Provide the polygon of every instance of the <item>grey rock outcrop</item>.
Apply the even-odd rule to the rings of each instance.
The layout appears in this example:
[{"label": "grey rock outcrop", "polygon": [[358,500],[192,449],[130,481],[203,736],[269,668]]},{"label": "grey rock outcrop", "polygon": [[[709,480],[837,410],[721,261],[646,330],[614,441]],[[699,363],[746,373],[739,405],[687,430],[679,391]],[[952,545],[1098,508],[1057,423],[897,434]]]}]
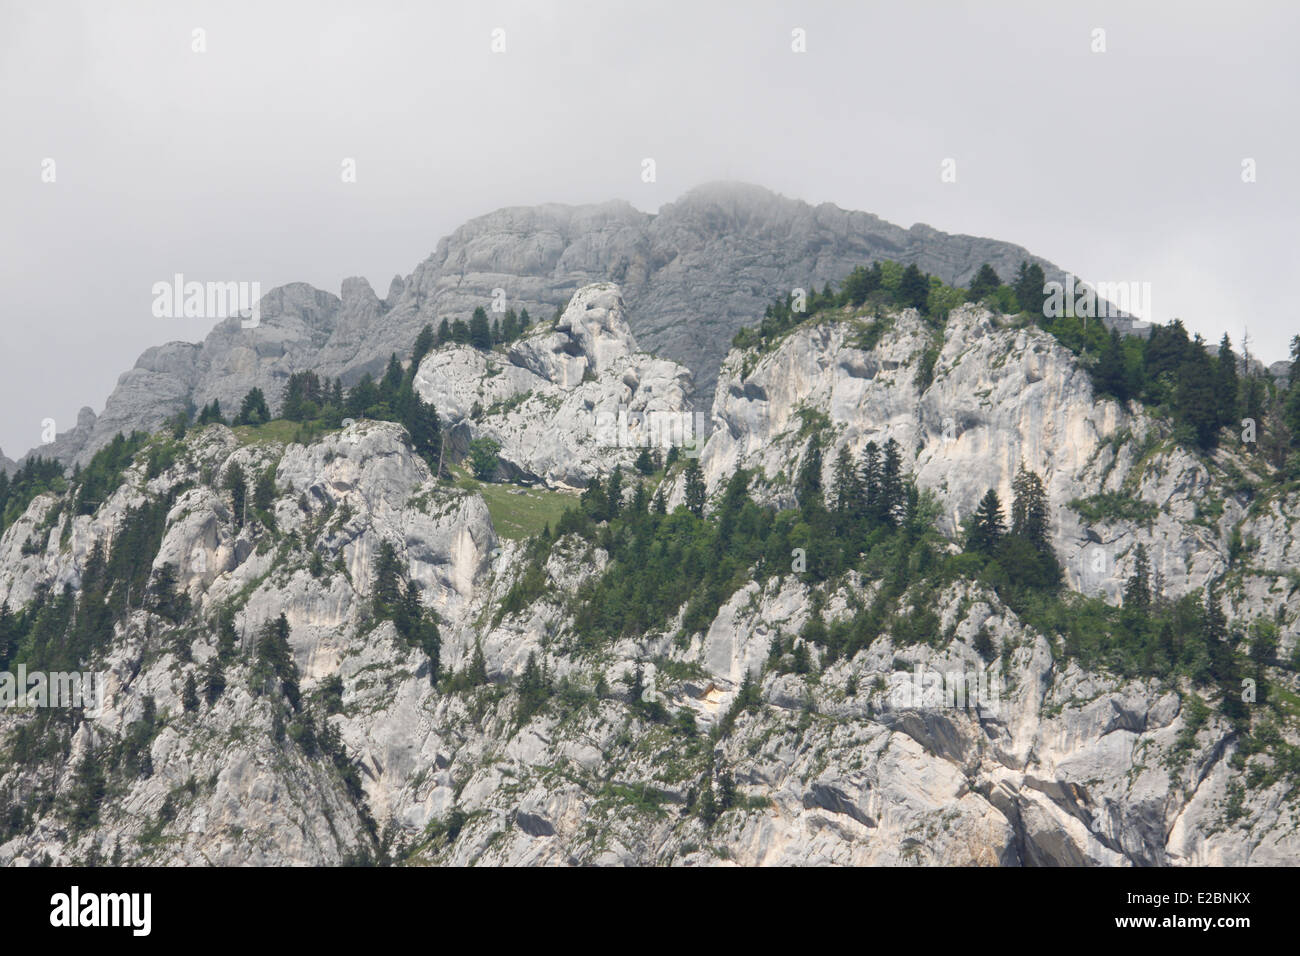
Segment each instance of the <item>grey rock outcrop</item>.
[{"label": "grey rock outcrop", "polygon": [[527,308],[534,319],[547,318],[585,284],[606,281],[618,282],[626,298],[629,324],[645,350],[690,367],[705,408],[711,399],[716,371],[736,330],[760,315],[767,304],[794,288],[838,282],[856,266],[882,257],[915,264],[951,283],[965,283],[986,260],[1007,280],[1024,258],[1041,263],[1050,279],[1062,271],[1011,243],[942,233],[921,224],[906,230],[866,213],[847,211],[828,203],[814,206],[745,184],[717,183],[696,188],[652,216],[622,201],[582,206],[548,205],[502,209],[466,223],[437,244],[436,251],[380,300],[364,279],[346,279],[338,296],[298,283],[274,289],[262,298],[259,327],[244,329],[238,317],[221,321],[202,343],[175,342],[149,350],[122,376],[90,433],[68,436],[54,449],[61,460],[83,462],[120,431],[151,430],[191,402],[199,408],[216,398],[229,416],[250,388],[259,386],[275,408],[290,373],[307,369],[352,384],[364,373],[380,374],[391,353],[406,356],[419,329],[447,317],[467,319],[475,307]]},{"label": "grey rock outcrop", "polygon": [[690,371],[685,367],[638,352],[625,318],[622,297],[616,285],[601,283],[581,288],[555,325],[542,324],[508,349],[505,359],[464,345],[438,349],[424,359],[414,381],[419,394],[438,408],[462,450],[475,438],[493,438],[500,446],[499,456],[514,477],[569,488],[580,488],[618,463],[630,467],[641,446],[653,440],[648,426],[630,435],[618,425],[630,419],[664,425],[658,432],[670,439],[692,427]]}]

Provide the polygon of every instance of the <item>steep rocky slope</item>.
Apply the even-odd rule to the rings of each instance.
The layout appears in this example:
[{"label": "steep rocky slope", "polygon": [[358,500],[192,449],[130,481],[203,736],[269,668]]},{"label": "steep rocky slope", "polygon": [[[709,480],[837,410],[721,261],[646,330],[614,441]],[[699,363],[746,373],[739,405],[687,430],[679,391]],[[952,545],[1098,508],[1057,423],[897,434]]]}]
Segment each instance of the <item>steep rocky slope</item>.
[{"label": "steep rocky slope", "polygon": [[[95,542],[111,540],[137,503],[171,501],[149,559],[155,575],[171,564],[192,608],[177,622],[133,600],[93,665],[111,674],[109,702],[100,716],[47,719],[12,711],[0,717],[7,755],[0,769],[0,863],[120,858],[127,862],[324,863],[393,856],[414,863],[545,864],[581,863],[1270,865],[1300,860],[1295,779],[1285,769],[1244,790],[1235,757],[1242,737],[1225,717],[1200,711],[1194,689],[1175,679],[1129,679],[1082,665],[977,580],[900,594],[896,624],[926,601],[938,624],[921,642],[888,628],[847,659],[799,638],[812,616],[848,621],[883,593],[880,579],[854,570],[822,585],[792,574],[758,575],[724,599],[705,627],[681,630],[682,615],[636,636],[587,637],[575,618],[585,587],[610,568],[609,542],[563,531],[546,549],[500,536],[483,494],[472,482],[437,481],[396,424],[360,421],[303,446],[214,425],[183,437],[172,465],[152,478],[141,461],[93,515],[50,517],[57,496],[40,496],[0,540],[0,599],[17,608],[81,583]],[[1250,463],[1232,448],[1204,461],[1167,442],[1161,422],[1093,396],[1087,377],[1047,334],[968,308],[937,332],[912,313],[844,316],[799,327],[769,351],[733,351],[723,364],[702,466],[714,498],[737,465],[759,470],[754,497],[786,504],[810,433],[826,435],[827,483],[835,448],[895,436],[920,484],[942,503],[938,528],[949,535],[988,485],[1004,489],[1021,462],[1043,474],[1051,496],[1054,539],[1072,586],[1114,595],[1135,541],[1173,548],[1164,583],[1171,593],[1195,591],[1227,568],[1232,528],[1255,542],[1223,578],[1234,624],[1265,614],[1282,622],[1282,656],[1295,644],[1295,490],[1251,497],[1224,480],[1231,467],[1249,476]],[[557,327],[484,359],[450,346],[425,357],[418,380],[470,435],[497,436],[518,470],[555,486],[615,463],[566,440],[577,404],[633,400],[649,380],[675,410],[686,392],[680,369],[644,362],[619,326],[619,291],[603,285],[579,291]],[[375,569],[382,542],[392,544],[425,609],[441,621],[440,680],[431,682],[432,657],[375,609]],[[284,731],[277,695],[253,691],[263,625],[284,611],[304,700]],[[917,671],[987,675],[999,692],[966,705],[898,695],[899,680]],[[221,480],[232,464],[274,475],[273,519],[240,520]],[[217,701],[185,708],[184,685],[218,654],[223,612],[238,636]],[[1068,504],[1116,487],[1155,507],[1148,519],[1087,521]],[[472,398],[487,406],[529,392],[561,403],[527,400],[476,423],[464,406]],[[1088,545],[1100,543],[1111,559],[1095,582],[1079,567]],[[1278,769],[1297,736],[1287,727],[1278,749],[1245,758]],[[97,761],[107,767],[101,800],[88,798],[85,770]],[[1295,694],[1295,673],[1277,670],[1278,687]],[[531,574],[527,603],[510,599]],[[664,477],[681,497],[681,473]]]},{"label": "steep rocky slope", "polygon": [[452,442],[462,453],[474,438],[490,438],[500,445],[500,455],[513,477],[580,489],[615,465],[632,466],[637,446],[650,442],[649,427],[630,435],[619,435],[619,422],[631,419],[693,428],[691,374],[685,367],[638,352],[626,319],[624,303],[617,285],[596,283],[580,290],[554,325],[543,324],[507,349],[503,360],[468,346],[450,346],[430,355],[415,378],[415,386],[424,399],[434,404],[449,426]]},{"label": "steep rocky slope", "polygon": [[[1199,590],[1226,572],[1233,528],[1257,543],[1251,600],[1263,601],[1259,612],[1275,610],[1270,598],[1300,555],[1285,523],[1296,505],[1290,498],[1258,497],[1241,485],[1262,472],[1243,444],[1224,445],[1209,462],[1171,441],[1170,430],[1135,405],[1128,407],[1095,392],[1085,368],[1046,332],[1009,322],[974,305],[955,310],[940,334],[912,310],[888,317],[816,322],[795,330],[774,351],[734,351],[721,368],[710,436],[700,460],[709,488],[716,493],[737,467],[756,468],[771,478],[766,494],[774,500],[792,503],[790,462],[802,454],[809,416],[825,415],[835,437],[823,455],[827,483],[838,448],[848,446],[856,461],[867,441],[897,440],[921,486],[934,491],[943,505],[939,527],[952,537],[989,487],[1010,502],[1012,480],[1021,464],[1042,476],[1053,505],[1053,536],[1071,588],[1117,600],[1138,544],[1144,544],[1171,597]],[[1109,492],[1122,494],[1143,517],[1104,516],[1090,521],[1072,506]],[[865,330],[878,340],[872,349],[855,347]],[[1300,611],[1287,597],[1286,613]]]},{"label": "steep rocky slope", "polygon": [[795,288],[839,281],[856,266],[882,258],[915,264],[951,283],[964,283],[987,260],[1008,280],[1023,259],[1040,262],[1051,279],[1061,270],[1014,245],[993,240],[946,234],[920,224],[906,230],[866,213],[846,211],[828,203],[813,206],[749,185],[721,183],[698,187],[652,216],[622,201],[583,206],[548,205],[502,209],[470,221],[438,242],[436,251],[405,278],[395,277],[382,300],[363,278],[346,279],[338,296],[297,283],[269,291],[261,303],[259,328],[245,329],[237,317],[219,323],[202,343],[173,342],[147,351],[121,378],[97,420],[84,409],[77,428],[35,452],[82,463],[120,431],[152,430],[191,401],[198,408],[216,398],[229,412],[252,387],[260,387],[274,403],[291,373],[307,369],[352,383],[365,372],[380,373],[391,352],[403,353],[423,324],[468,317],[475,307],[527,308],[535,319],[549,318],[580,286],[599,281],[619,282],[627,299],[633,331],[645,349],[691,368],[706,410],[719,363],[734,332],[776,296]]}]

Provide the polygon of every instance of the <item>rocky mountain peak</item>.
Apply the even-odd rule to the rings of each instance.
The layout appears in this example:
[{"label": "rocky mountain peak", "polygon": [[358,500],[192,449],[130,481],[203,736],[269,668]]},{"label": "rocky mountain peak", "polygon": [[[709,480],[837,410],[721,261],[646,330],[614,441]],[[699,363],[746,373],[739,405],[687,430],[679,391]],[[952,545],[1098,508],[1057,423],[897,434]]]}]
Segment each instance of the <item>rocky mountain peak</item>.
[{"label": "rocky mountain peak", "polygon": [[885,257],[917,266],[949,282],[965,282],[986,261],[1008,280],[1023,259],[1038,261],[1051,279],[1062,271],[1012,244],[920,228],[904,229],[866,213],[847,211],[827,203],[816,206],[744,183],[710,183],[691,191],[651,216],[620,200],[584,205],[547,204],[504,208],[469,221],[438,242],[436,250],[404,280],[394,279],[382,302],[363,278],[345,281],[339,297],[298,282],[266,292],[259,328],[244,328],[237,318],[218,323],[202,343],[174,343],[149,351],[120,380],[97,423],[87,431],[66,435],[52,448],[62,461],[83,463],[118,432],[153,428],[190,404],[201,407],[216,398],[224,408],[235,407],[251,387],[260,387],[275,406],[290,374],[308,369],[351,385],[365,373],[380,374],[391,353],[403,353],[423,326],[461,318],[504,297],[509,307],[542,318],[567,305],[576,291],[589,283],[614,282],[622,288],[627,322],[641,348],[689,367],[703,404],[710,403],[717,371],[735,331],[759,317],[770,301],[793,290],[842,280],[854,268]]}]

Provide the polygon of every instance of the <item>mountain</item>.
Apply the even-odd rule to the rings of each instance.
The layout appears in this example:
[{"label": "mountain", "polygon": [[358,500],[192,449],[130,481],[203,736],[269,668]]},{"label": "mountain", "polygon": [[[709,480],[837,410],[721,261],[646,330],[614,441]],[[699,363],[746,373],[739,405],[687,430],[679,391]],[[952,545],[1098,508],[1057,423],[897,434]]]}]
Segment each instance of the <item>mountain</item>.
[{"label": "mountain", "polygon": [[701,410],[708,409],[717,369],[735,332],[789,290],[840,281],[854,268],[884,258],[915,265],[951,284],[965,284],[986,261],[1008,282],[1022,261],[1039,262],[1050,280],[1062,277],[1061,269],[1008,242],[946,234],[919,223],[906,230],[867,213],[847,211],[828,203],[814,206],[747,184],[719,183],[698,187],[654,214],[639,212],[626,202],[505,208],[470,221],[439,242],[436,251],[405,278],[395,277],[383,300],[361,278],[346,279],[338,296],[300,283],[275,289],[263,296],[260,327],[245,330],[237,317],[220,322],[202,343],[174,342],[147,350],[119,380],[102,413],[87,426],[84,409],[77,429],[32,452],[83,464],[118,433],[155,429],[174,413],[215,400],[230,414],[253,386],[277,403],[290,373],[309,369],[351,385],[365,372],[379,375],[392,352],[404,353],[423,324],[468,317],[475,307],[491,307],[496,289],[503,290],[502,308],[527,309],[534,318],[549,318],[581,286],[600,281],[617,282],[624,291],[631,328],[644,349],[692,369]]},{"label": "mountain", "polygon": [[[577,289],[562,314],[491,350],[445,343],[403,373],[443,413],[445,443],[432,465],[400,423],[365,419],[310,431],[297,422],[160,430],[129,455],[106,453],[64,488],[36,495],[0,538],[0,655],[31,670],[84,667],[107,675],[102,711],[0,710],[0,863],[433,864],[1293,865],[1299,858],[1300,734],[1296,714],[1300,484],[1228,435],[1209,450],[1191,444],[1165,410],[1105,395],[1078,356],[1034,322],[971,303],[930,314],[880,303],[830,304],[729,350],[720,364],[704,448],[662,448],[655,462],[634,431],[600,431],[612,409],[681,415],[690,403],[690,369],[641,352],[626,294],[604,281]],[[976,543],[971,522],[991,488],[1004,502],[999,544]],[[480,481],[466,471],[487,440],[502,460]]]}]

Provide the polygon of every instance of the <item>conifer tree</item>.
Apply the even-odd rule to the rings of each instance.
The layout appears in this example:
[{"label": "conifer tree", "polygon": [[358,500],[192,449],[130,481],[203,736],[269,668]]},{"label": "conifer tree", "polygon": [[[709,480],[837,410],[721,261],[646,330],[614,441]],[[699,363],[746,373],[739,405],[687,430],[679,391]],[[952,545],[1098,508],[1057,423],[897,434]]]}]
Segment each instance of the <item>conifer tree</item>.
[{"label": "conifer tree", "polygon": [[1217,401],[1219,426],[1232,426],[1237,423],[1239,390],[1239,384],[1237,368],[1237,358],[1233,352],[1228,334],[1225,332],[1222,337],[1216,361],[1214,389]]},{"label": "conifer tree", "polygon": [[857,471],[847,444],[839,449],[834,468],[834,508],[838,515],[851,515],[856,513],[861,496],[861,490],[858,480]]},{"label": "conifer tree", "polygon": [[822,455],[818,436],[814,435],[809,439],[798,475],[795,488],[796,499],[805,512],[809,509],[822,504]]},{"label": "conifer tree", "polygon": [[225,488],[230,491],[232,498],[232,512],[234,522],[237,528],[243,526],[247,495],[247,481],[243,469],[236,463],[231,463],[225,472],[224,481]]},{"label": "conifer tree", "polygon": [[881,467],[879,446],[873,441],[869,441],[864,449],[859,461],[859,484],[861,488],[862,502],[865,513],[874,520],[878,519],[880,503],[880,477]]},{"label": "conifer tree", "polygon": [[618,517],[622,509],[622,475],[621,466],[616,465],[609,477],[606,493],[608,504],[607,512],[610,519]]},{"label": "conifer tree", "polygon": [[473,312],[469,326],[469,342],[473,347],[482,351],[489,351],[492,346],[492,335],[485,310],[481,307],[477,307]]},{"label": "conifer tree", "polygon": [[1013,286],[1018,304],[1023,312],[1028,312],[1037,317],[1043,317],[1045,274],[1039,265],[1022,261]]},{"label": "conifer tree", "polygon": [[1219,408],[1215,392],[1214,367],[1202,340],[1198,334],[1194,340],[1178,373],[1178,378],[1174,393],[1175,416],[1181,425],[1189,430],[1196,443],[1203,449],[1209,449],[1214,445],[1219,421]]},{"label": "conifer tree", "polygon": [[1099,390],[1115,397],[1122,402],[1128,399],[1127,372],[1124,360],[1122,341],[1118,328],[1112,328],[1102,347],[1094,374],[1094,379]]},{"label": "conifer tree", "polygon": [[1041,480],[1037,474],[1024,468],[1022,463],[1013,482],[1013,503],[1011,519],[1011,533],[1024,539],[1041,551],[1050,551],[1048,536],[1048,509],[1046,492]]},{"label": "conifer tree", "polygon": [[513,310],[507,310],[504,318],[501,323],[501,338],[506,343],[510,343],[514,341],[518,338],[519,332],[517,316]]},{"label": "conifer tree", "polygon": [[393,617],[397,611],[403,595],[402,582],[403,570],[394,545],[388,541],[383,541],[380,545],[375,559],[374,582],[372,589],[372,605],[374,616],[380,619],[388,619]]},{"label": "conifer tree", "polygon": [[209,706],[214,705],[224,691],[226,684],[224,669],[219,655],[215,655],[209,660],[204,673],[204,696]]},{"label": "conifer tree", "polygon": [[1145,609],[1149,607],[1151,602],[1150,571],[1150,566],[1145,546],[1139,544],[1136,550],[1134,571],[1127,581],[1124,589],[1123,602],[1125,608]]},{"label": "conifer tree", "polygon": [[697,517],[703,517],[706,495],[706,487],[697,458],[688,459],[685,471],[685,503],[689,512]]},{"label": "conifer tree", "polygon": [[182,692],[182,707],[185,712],[192,712],[198,709],[199,700],[196,683],[193,672],[191,671],[187,673]]},{"label": "conifer tree", "polygon": [[971,300],[977,302],[996,291],[1001,284],[1001,280],[991,265],[984,262],[970,283],[969,291]]},{"label": "conifer tree", "polygon": [[418,335],[413,346],[411,363],[408,370],[408,379],[413,379],[423,359],[439,342],[431,324],[425,324]]},{"label": "conifer tree", "polygon": [[965,545],[966,551],[990,555],[994,553],[1005,531],[1000,500],[995,490],[990,487],[980,502],[974,515]]},{"label": "conifer tree", "polygon": [[634,463],[635,469],[644,476],[648,476],[654,473],[655,469],[648,447],[643,447],[640,451]]},{"label": "conifer tree", "polygon": [[261,693],[277,685],[295,711],[299,708],[300,697],[297,670],[288,641],[290,630],[286,615],[282,612],[277,618],[269,619],[263,626],[252,675],[254,692]]},{"label": "conifer tree", "polygon": [[904,307],[916,308],[925,313],[930,289],[929,279],[915,264],[911,264],[904,270],[899,286],[899,296],[900,304]]},{"label": "conifer tree", "polygon": [[890,438],[886,443],[880,468],[879,487],[877,502],[878,516],[880,521],[892,527],[896,526],[903,516],[905,508],[905,496],[902,478],[901,450],[896,440]]},{"label": "conifer tree", "polygon": [[240,411],[235,421],[234,425],[261,425],[271,420],[271,415],[261,388],[254,387],[247,393],[242,402]]}]

